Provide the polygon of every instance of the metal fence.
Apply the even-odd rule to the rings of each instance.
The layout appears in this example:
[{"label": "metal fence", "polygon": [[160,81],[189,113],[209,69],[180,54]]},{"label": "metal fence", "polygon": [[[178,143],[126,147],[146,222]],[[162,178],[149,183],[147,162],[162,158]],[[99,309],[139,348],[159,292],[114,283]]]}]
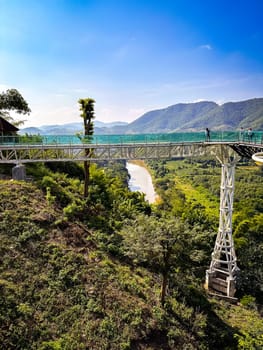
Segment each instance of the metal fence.
[{"label": "metal fence", "polygon": [[7,145],[51,145],[58,144],[62,145],[65,144],[69,145],[76,144],[120,144],[149,143],[159,143],[170,142],[174,143],[191,142],[241,142],[259,144],[263,144],[263,131],[253,131],[251,135],[246,132],[245,133],[224,131],[218,132],[211,131],[209,140],[208,141],[204,132],[182,132],[161,134],[146,134],[112,135],[95,135],[84,137],[86,136],[66,135],[20,135],[0,136],[0,144]]}]

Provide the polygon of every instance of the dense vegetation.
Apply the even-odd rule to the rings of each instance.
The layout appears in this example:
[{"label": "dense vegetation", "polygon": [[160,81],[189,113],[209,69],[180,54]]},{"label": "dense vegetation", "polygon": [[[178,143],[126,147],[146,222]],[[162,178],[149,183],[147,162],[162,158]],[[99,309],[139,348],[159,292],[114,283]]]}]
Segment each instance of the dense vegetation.
[{"label": "dense vegetation", "polygon": [[14,121],[13,117],[10,114],[11,111],[14,111],[19,114],[29,114],[31,111],[29,107],[27,102],[19,92],[18,90],[14,89],[9,89],[5,92],[0,93],[0,117],[2,117],[12,123],[13,125],[18,126],[22,124],[23,124],[23,120],[18,121]]},{"label": "dense vegetation", "polygon": [[90,166],[90,184],[88,198],[83,197],[84,176],[83,167],[73,163],[34,164],[27,167],[27,174],[31,176],[32,182],[0,181],[0,325],[0,341],[2,349],[92,349],[96,350],[113,349],[261,349],[263,345],[262,298],[262,224],[262,172],[260,168],[251,167],[245,164],[238,168],[235,200],[234,233],[242,276],[239,289],[240,305],[232,305],[208,296],[203,289],[205,271],[209,265],[218,221],[218,198],[220,169],[217,164],[209,160],[203,159],[194,163],[188,160],[169,162],[153,162],[149,165],[153,172],[157,189],[161,199],[155,206],[150,206],[141,194],[130,192],[127,187],[127,173],[123,163]]},{"label": "dense vegetation", "polygon": [[[155,184],[162,198],[168,199],[159,204],[160,208],[181,216],[194,225],[199,225],[205,229],[211,230],[215,233],[217,229],[219,217],[220,177],[221,172],[220,165],[209,159],[195,159],[194,164],[191,160],[164,162],[152,162],[150,163],[155,175]],[[260,303],[263,303],[263,270],[262,266],[263,256],[263,242],[262,238],[263,226],[263,193],[262,186],[263,168],[259,167],[243,162],[236,168],[233,223],[233,234],[240,267],[241,269],[239,291],[250,294],[257,298]]]}]

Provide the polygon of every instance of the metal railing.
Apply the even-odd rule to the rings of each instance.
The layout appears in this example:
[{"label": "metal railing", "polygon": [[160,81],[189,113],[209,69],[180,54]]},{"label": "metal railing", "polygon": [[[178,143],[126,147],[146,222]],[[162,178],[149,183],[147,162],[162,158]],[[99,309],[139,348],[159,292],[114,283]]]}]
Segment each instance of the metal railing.
[{"label": "metal railing", "polygon": [[139,143],[143,144],[172,142],[170,143],[195,142],[243,142],[257,144],[263,144],[263,131],[254,131],[252,135],[248,135],[247,133],[241,135],[237,132],[222,131],[220,132],[211,132],[209,141],[207,140],[203,132],[187,132],[160,134],[146,134],[112,135],[96,135],[85,137],[84,136],[80,137],[75,135],[20,135],[0,136],[0,145],[53,145],[61,145],[65,144],[69,145],[78,144],[135,144]]}]

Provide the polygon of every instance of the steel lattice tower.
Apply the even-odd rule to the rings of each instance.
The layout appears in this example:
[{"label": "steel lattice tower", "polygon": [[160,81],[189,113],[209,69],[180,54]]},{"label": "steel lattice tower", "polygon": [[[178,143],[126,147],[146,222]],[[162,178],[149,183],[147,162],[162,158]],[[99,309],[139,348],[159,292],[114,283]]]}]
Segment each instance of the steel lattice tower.
[{"label": "steel lattice tower", "polygon": [[208,289],[217,291],[228,297],[234,297],[236,289],[236,279],[239,269],[237,266],[237,260],[235,252],[232,231],[232,214],[233,208],[234,188],[235,166],[239,158],[236,156],[232,156],[227,148],[222,147],[220,153],[217,157],[221,164],[221,175],[220,198],[220,213],[218,234],[217,235],[209,271],[208,269],[206,273],[206,286]]}]

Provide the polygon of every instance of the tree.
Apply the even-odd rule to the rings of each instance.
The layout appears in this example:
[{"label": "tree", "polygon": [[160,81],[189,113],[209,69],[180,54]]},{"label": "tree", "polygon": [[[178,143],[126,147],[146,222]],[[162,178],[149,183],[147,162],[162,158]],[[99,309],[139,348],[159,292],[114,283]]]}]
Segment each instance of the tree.
[{"label": "tree", "polygon": [[124,250],[125,254],[131,258],[136,263],[142,263],[147,264],[162,275],[161,298],[161,304],[164,305],[169,280],[169,276],[173,269],[183,267],[187,260],[186,255],[188,252],[187,245],[189,247],[190,235],[188,226],[179,218],[170,219],[158,218],[151,216],[139,215],[135,221],[131,222],[122,229],[121,234],[123,238]]},{"label": "tree", "polygon": [[16,126],[17,126],[24,123],[24,121],[22,121],[14,122],[13,118],[10,115],[9,111],[14,111],[20,114],[29,114],[31,111],[27,103],[19,92],[15,89],[10,89],[5,92],[0,93],[0,116],[5,118],[6,120],[10,121]]},{"label": "tree", "polygon": [[[84,139],[86,142],[90,142],[94,131],[94,126],[93,119],[95,118],[94,109],[94,105],[95,101],[91,98],[88,98],[84,99],[79,99],[78,103],[80,104],[81,116],[83,118],[84,126]],[[84,164],[84,172],[85,176],[84,183],[84,195],[85,199],[88,195],[88,192],[90,180],[90,161],[85,159]],[[87,159],[89,158],[91,154],[91,149],[86,147],[85,151],[85,155]]]}]

